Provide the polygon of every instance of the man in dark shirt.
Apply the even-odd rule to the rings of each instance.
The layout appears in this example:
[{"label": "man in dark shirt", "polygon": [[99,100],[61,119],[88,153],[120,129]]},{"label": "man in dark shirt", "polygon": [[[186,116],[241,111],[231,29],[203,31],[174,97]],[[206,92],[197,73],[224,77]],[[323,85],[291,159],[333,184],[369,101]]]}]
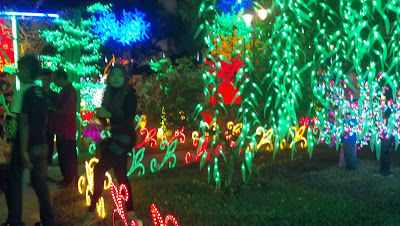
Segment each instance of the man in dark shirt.
[{"label": "man in dark shirt", "polygon": [[22,213],[22,176],[24,168],[29,168],[31,175],[31,183],[37,195],[40,206],[40,216],[41,220],[44,225],[55,225],[49,194],[44,172],[46,168],[47,147],[46,136],[47,105],[44,96],[44,92],[42,88],[33,83],[34,79],[40,74],[40,63],[34,56],[28,56],[20,59],[18,63],[19,67],[19,76],[21,83],[21,89],[15,94],[10,111],[17,114],[17,132],[11,155],[8,185],[6,192],[6,200],[8,208],[8,217],[5,225],[24,225],[21,219]]},{"label": "man in dark shirt", "polygon": [[[42,88],[44,89],[44,93],[46,101],[47,104],[49,108],[50,109],[54,109],[57,96],[57,93],[51,90],[50,85],[52,81],[52,71],[48,69],[44,69],[41,74]],[[48,165],[52,165],[52,160],[54,149],[54,135],[55,134],[50,131],[52,120],[52,114],[51,110],[49,110],[48,113],[48,121],[46,135],[47,135],[48,147]]]},{"label": "man in dark shirt", "polygon": [[60,69],[54,73],[54,81],[55,85],[61,87],[62,90],[56,99],[56,107],[52,116],[52,130],[56,135],[56,144],[60,168],[62,174],[64,178],[60,185],[64,187],[71,186],[77,183],[78,177],[77,162],[76,139],[77,124],[76,120],[77,102],[77,92],[67,78],[67,74],[64,70]]}]

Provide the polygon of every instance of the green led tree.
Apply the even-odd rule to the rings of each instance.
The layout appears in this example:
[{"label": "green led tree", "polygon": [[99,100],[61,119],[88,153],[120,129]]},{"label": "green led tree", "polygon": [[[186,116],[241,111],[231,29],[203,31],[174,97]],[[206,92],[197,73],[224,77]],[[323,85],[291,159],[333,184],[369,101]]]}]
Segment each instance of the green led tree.
[{"label": "green led tree", "polygon": [[[46,41],[53,44],[57,48],[57,52],[55,56],[43,55],[40,58],[44,64],[43,67],[54,70],[57,68],[64,68],[66,71],[68,76],[68,80],[76,84],[84,83],[91,79],[90,75],[98,75],[100,71],[99,70],[98,62],[101,58],[100,50],[100,41],[97,36],[91,32],[93,24],[92,19],[82,19],[80,10],[75,10],[75,20],[58,19],[53,22],[58,26],[58,30],[45,30],[40,32],[40,35],[45,38]],[[84,98],[86,94],[81,92],[81,86],[74,85],[77,87],[78,95],[77,108],[80,113],[80,105],[82,96]],[[79,150],[81,144],[80,140],[81,136],[80,124],[80,120],[77,120],[78,126],[77,146]]]},{"label": "green led tree", "polygon": [[[321,79],[315,71],[312,75],[314,94],[323,108],[314,110],[319,120],[318,126],[320,132],[318,139],[329,143],[331,139],[336,139],[336,148],[340,143],[340,139],[350,133],[354,133],[357,137],[357,141],[361,147],[366,144],[370,144],[372,151],[376,150],[376,155],[379,160],[381,139],[387,135],[394,134],[398,138],[398,121],[395,117],[398,111],[398,97],[397,93],[399,77],[398,62],[399,51],[397,46],[399,42],[398,30],[399,4],[395,1],[388,1],[386,5],[379,1],[371,1],[361,0],[355,1],[343,0],[338,4],[329,4],[325,2],[319,2],[320,11],[324,14],[323,20],[317,20],[317,26],[320,31],[315,40],[317,52],[315,60],[316,66],[327,70],[326,74]],[[345,97],[350,90],[360,90],[360,98],[354,102]],[[387,89],[393,90],[393,103],[385,102],[384,97]],[[387,107],[394,113],[386,120],[384,116]],[[357,82],[352,81],[351,74],[357,75]],[[356,122],[351,126],[348,122],[352,120]]]},{"label": "green led tree", "polygon": [[53,70],[58,67],[64,68],[67,72],[69,81],[74,82],[80,82],[81,76],[86,77],[90,75],[99,74],[99,68],[97,64],[101,57],[100,50],[100,41],[97,36],[91,32],[93,24],[90,18],[86,20],[81,18],[81,14],[78,9],[75,13],[75,20],[70,20],[58,19],[53,22],[58,25],[58,30],[47,30],[41,31],[41,36],[46,39],[46,41],[53,44],[57,49],[57,53],[55,56],[45,55],[41,56],[41,60],[44,62],[44,66]]},{"label": "green led tree", "polygon": [[[292,139],[292,158],[295,150],[294,140],[295,132],[292,127],[298,126],[296,110],[300,107],[298,106],[299,98],[302,98],[302,92],[303,82],[301,78],[302,74],[306,73],[312,64],[307,57],[302,47],[304,46],[301,39],[305,32],[310,26],[313,15],[310,9],[314,1],[304,1],[276,0],[273,10],[280,12],[276,19],[272,33],[272,36],[269,41],[272,46],[272,52],[269,64],[269,72],[265,75],[264,79],[269,85],[268,89],[274,90],[274,98],[271,108],[269,109],[273,132],[275,145],[274,150],[274,156],[280,145],[290,138]],[[311,153],[313,142],[308,141],[309,152]]]},{"label": "green led tree", "polygon": [[[203,78],[205,86],[203,94],[204,102],[198,105],[195,114],[205,117],[200,124],[200,133],[201,137],[196,144],[198,148],[194,161],[200,160],[200,168],[207,166],[209,183],[212,176],[218,189],[222,182],[226,188],[230,189],[234,182],[234,168],[235,162],[241,166],[242,181],[246,183],[253,170],[252,162],[257,144],[255,139],[257,126],[261,125],[258,110],[260,100],[256,98],[262,95],[262,91],[251,78],[254,68],[251,57],[254,51],[250,44],[251,42],[252,28],[247,26],[241,16],[244,10],[235,11],[235,6],[231,11],[226,13],[217,11],[217,4],[205,1],[200,5],[199,15],[205,19],[197,33],[203,30],[206,35],[204,38],[208,48],[204,55],[204,69]],[[234,5],[241,5],[237,1]]]},{"label": "green led tree", "polygon": [[[201,124],[201,131],[204,135],[199,140],[199,147],[196,157],[201,158],[200,163],[201,168],[211,157],[208,169],[210,179],[211,168],[218,188],[221,178],[219,164],[225,169],[223,177],[226,187],[232,186],[233,170],[234,162],[240,162],[242,174],[242,180],[246,183],[252,174],[252,161],[257,150],[258,130],[265,131],[272,127],[272,136],[271,141],[274,145],[274,156],[280,146],[289,142],[293,155],[295,150],[297,118],[296,110],[302,94],[301,87],[303,86],[302,77],[312,65],[309,52],[302,50],[305,44],[304,39],[305,33],[312,22],[312,15],[310,7],[314,5],[314,1],[280,1],[276,0],[268,13],[277,14],[273,28],[260,31],[256,24],[253,28],[245,26],[242,17],[244,9],[238,14],[233,10],[242,2],[235,2],[230,14],[219,14],[215,9],[215,5],[206,5],[207,1],[202,4],[199,11],[201,15],[209,12],[214,13],[214,17],[208,15],[200,28],[206,30],[205,41],[209,48],[204,60],[208,67],[203,76],[206,86],[204,90],[205,102],[199,105],[197,110],[211,114],[210,122]],[[219,90],[221,84],[224,80],[224,76],[220,79],[220,72],[225,70],[228,63],[239,68],[234,74],[230,76],[236,92],[234,98],[226,103]],[[230,58],[226,57],[227,49],[223,42],[235,36],[240,37],[232,47]],[[263,43],[258,39],[268,35],[262,33],[269,33],[268,43]],[[312,136],[309,136],[310,148],[310,154],[313,146]],[[259,3],[253,2],[254,10],[258,9]],[[231,119],[232,124],[225,124]]]}]

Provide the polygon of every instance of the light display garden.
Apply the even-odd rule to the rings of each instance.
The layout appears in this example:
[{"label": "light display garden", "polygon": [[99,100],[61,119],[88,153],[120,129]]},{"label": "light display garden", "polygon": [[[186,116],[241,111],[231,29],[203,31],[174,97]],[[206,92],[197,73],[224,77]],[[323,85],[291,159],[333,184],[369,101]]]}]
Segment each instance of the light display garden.
[{"label": "light display garden", "polygon": [[[361,4],[355,4],[351,1],[341,1],[338,13],[331,9],[328,5],[321,3],[320,6],[329,19],[324,23],[317,21],[320,33],[316,39],[317,49],[320,54],[316,56],[316,65],[326,65],[326,72],[321,76],[314,72],[313,74],[314,93],[323,108],[315,111],[318,118],[318,127],[321,132],[321,140],[328,142],[332,139],[336,139],[336,147],[338,147],[340,138],[346,132],[356,133],[360,149],[364,145],[370,145],[379,160],[381,139],[388,139],[392,134],[396,139],[396,150],[398,145],[399,133],[399,117],[398,72],[397,21],[393,22],[389,21],[387,14],[391,12],[398,14],[395,1],[390,1],[385,5],[376,1],[369,2],[361,0]],[[359,98],[346,98],[346,85],[354,90],[359,90]],[[336,20],[342,20],[343,24],[336,26],[338,30],[328,28]],[[349,73],[355,73],[356,81],[349,80]],[[356,123],[348,124],[349,118],[354,118]],[[374,16],[375,11],[379,17]],[[326,40],[318,43],[318,40]],[[319,81],[317,77],[322,77]]]},{"label": "light display garden", "polygon": [[[295,160],[297,150],[306,151],[310,159],[319,148],[329,145],[338,151],[348,137],[355,137],[358,151],[370,149],[378,161],[381,156],[381,141],[394,137],[394,149],[398,148],[400,133],[400,63],[400,1],[341,0],[334,4],[323,0],[274,0],[265,2],[227,0],[215,1],[203,0],[200,5],[197,17],[202,20],[194,38],[204,40],[205,47],[197,70],[201,70],[201,97],[192,113],[184,101],[184,107],[161,100],[177,94],[173,82],[192,79],[178,70],[177,66],[168,59],[156,59],[147,63],[153,72],[147,79],[152,82],[150,92],[143,94],[139,89],[137,96],[153,95],[147,104],[133,120],[138,142],[128,154],[130,160],[127,175],[131,179],[143,180],[176,167],[199,168],[203,182],[193,182],[192,186],[233,194],[251,184],[251,179],[258,176],[263,161],[257,157],[271,151],[272,161],[281,153],[289,152],[290,158]],[[82,136],[89,142],[88,151],[93,158],[85,162],[85,172],[79,179],[77,191],[85,197],[86,205],[90,205],[90,198],[93,193],[93,167],[99,161],[94,156],[97,144],[113,134],[101,129],[94,110],[100,108],[110,66],[116,63],[115,55],[104,67],[101,49],[109,41],[126,48],[150,39],[151,26],[144,13],[136,9],[130,12],[124,10],[119,14],[112,11],[112,6],[98,3],[86,8],[89,19],[82,19],[79,11],[75,16],[75,21],[59,18],[53,21],[57,29],[41,31],[41,36],[58,50],[56,54],[40,56],[44,68],[56,69],[60,67],[67,71],[69,79],[80,93],[80,110],[77,114],[82,127]],[[135,221],[128,222],[123,204],[128,200],[128,191],[124,184],[116,185],[111,175],[107,172],[104,184],[105,193],[111,196],[114,206],[109,209],[103,196],[96,205],[99,218],[111,217],[106,214],[112,208],[113,224],[134,225],[140,225]],[[10,20],[0,17],[0,71],[7,71],[15,62],[12,47],[14,39]],[[169,214],[163,218],[152,200],[151,217],[153,225],[178,225],[179,217]],[[190,119],[197,127],[187,126]],[[151,112],[149,108],[157,109],[158,113]],[[157,118],[155,122],[146,120]]]}]

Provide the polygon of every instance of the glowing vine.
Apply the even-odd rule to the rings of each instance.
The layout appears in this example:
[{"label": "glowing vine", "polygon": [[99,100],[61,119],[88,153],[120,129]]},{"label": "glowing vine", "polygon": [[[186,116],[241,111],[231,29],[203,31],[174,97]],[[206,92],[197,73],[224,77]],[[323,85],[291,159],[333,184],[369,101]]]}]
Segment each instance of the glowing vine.
[{"label": "glowing vine", "polygon": [[136,152],[136,151],[133,147],[132,150],[132,163],[131,167],[126,175],[129,176],[138,168],[139,168],[142,170],[138,172],[138,176],[141,176],[145,174],[145,168],[142,162],[144,156],[145,148],[143,147]]},{"label": "glowing vine", "polygon": [[174,168],[176,163],[176,157],[175,152],[174,154],[178,141],[179,140],[175,140],[171,142],[173,143],[166,142],[168,141],[164,141],[160,144],[160,148],[162,151],[166,148],[167,149],[166,152],[165,156],[162,161],[158,166],[157,161],[154,157],[151,161],[150,166],[152,172],[154,172],[159,171],[170,158],[174,159],[173,160],[169,162],[169,168]]}]

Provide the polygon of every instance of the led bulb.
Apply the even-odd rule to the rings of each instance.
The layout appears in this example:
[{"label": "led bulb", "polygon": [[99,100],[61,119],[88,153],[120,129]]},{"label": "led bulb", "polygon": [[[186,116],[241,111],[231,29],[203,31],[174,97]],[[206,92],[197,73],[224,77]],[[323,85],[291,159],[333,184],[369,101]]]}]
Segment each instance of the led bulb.
[{"label": "led bulb", "polygon": [[257,11],[258,15],[259,16],[261,20],[265,20],[267,16],[268,11],[264,9],[259,10]]}]

